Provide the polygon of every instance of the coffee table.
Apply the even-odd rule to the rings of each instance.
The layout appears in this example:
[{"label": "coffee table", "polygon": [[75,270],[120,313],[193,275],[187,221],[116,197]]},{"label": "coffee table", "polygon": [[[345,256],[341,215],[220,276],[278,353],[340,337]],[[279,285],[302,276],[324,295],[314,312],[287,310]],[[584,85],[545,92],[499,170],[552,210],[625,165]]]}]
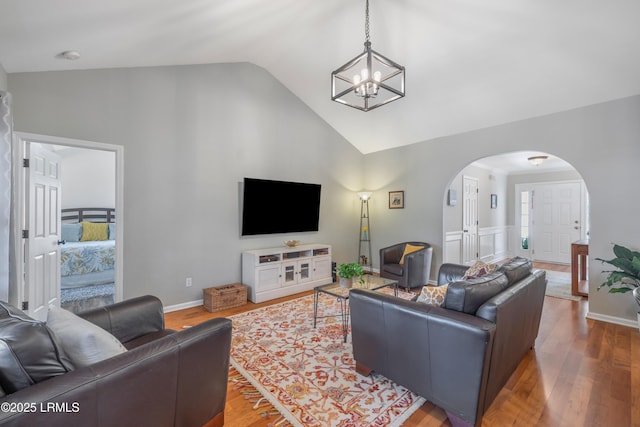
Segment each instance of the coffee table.
[{"label": "coffee table", "polygon": [[[362,275],[363,283],[358,282],[353,284],[350,288],[343,287],[338,283],[327,284],[318,286],[314,288],[314,318],[313,327],[316,328],[316,322],[318,318],[340,316],[342,321],[342,325],[344,340],[346,343],[349,324],[349,308],[348,303],[349,293],[351,289],[360,289],[379,290],[388,287],[393,287],[395,297],[398,293],[398,283],[394,280],[371,275]],[[325,294],[336,298],[340,305],[340,313],[329,316],[317,316],[318,302],[320,294]]]}]

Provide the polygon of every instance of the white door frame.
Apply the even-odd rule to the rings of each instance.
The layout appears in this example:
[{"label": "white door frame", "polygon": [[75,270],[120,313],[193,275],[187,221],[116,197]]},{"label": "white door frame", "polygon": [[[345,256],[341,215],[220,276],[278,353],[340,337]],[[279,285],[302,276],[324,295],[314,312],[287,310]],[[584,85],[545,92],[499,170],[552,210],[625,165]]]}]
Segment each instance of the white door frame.
[{"label": "white door frame", "polygon": [[124,226],[124,146],[96,142],[20,132],[14,132],[12,152],[13,156],[13,190],[15,203],[13,207],[15,222],[14,226],[15,246],[15,271],[19,282],[10,284],[9,295],[10,304],[20,308],[28,295],[25,291],[26,284],[24,280],[25,274],[24,240],[21,231],[28,228],[28,220],[25,216],[25,211],[24,207],[26,190],[25,186],[26,182],[22,165],[25,152],[25,142],[33,142],[112,152],[115,154],[116,162],[115,181],[116,179],[115,204],[116,216],[118,224],[116,228],[115,259],[115,292],[114,301],[121,301],[123,297],[123,272],[124,264],[123,260]]}]

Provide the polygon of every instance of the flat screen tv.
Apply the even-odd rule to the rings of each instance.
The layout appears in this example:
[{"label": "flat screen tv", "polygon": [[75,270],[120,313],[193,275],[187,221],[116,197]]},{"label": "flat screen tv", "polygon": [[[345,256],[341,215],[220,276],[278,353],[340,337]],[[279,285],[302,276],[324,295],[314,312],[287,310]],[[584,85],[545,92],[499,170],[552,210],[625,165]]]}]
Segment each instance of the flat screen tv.
[{"label": "flat screen tv", "polygon": [[321,185],[304,183],[279,181],[249,178],[244,178],[242,213],[242,236],[283,233],[318,231],[320,204]]}]

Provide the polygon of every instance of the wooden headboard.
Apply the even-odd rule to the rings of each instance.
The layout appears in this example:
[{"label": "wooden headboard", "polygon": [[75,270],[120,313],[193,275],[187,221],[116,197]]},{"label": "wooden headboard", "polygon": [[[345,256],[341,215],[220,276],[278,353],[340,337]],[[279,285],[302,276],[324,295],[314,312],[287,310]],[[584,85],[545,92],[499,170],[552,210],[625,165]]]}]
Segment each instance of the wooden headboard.
[{"label": "wooden headboard", "polygon": [[62,214],[62,223],[72,223],[85,221],[94,222],[100,222],[115,223],[115,208],[66,208],[61,210]]}]

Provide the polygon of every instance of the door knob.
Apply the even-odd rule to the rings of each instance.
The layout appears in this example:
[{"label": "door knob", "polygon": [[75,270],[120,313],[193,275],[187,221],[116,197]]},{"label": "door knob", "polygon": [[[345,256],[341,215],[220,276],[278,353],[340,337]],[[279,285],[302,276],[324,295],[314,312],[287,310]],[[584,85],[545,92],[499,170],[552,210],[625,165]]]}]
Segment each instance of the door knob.
[{"label": "door knob", "polygon": [[57,243],[57,245],[62,245],[66,244],[66,240],[58,240]]}]

